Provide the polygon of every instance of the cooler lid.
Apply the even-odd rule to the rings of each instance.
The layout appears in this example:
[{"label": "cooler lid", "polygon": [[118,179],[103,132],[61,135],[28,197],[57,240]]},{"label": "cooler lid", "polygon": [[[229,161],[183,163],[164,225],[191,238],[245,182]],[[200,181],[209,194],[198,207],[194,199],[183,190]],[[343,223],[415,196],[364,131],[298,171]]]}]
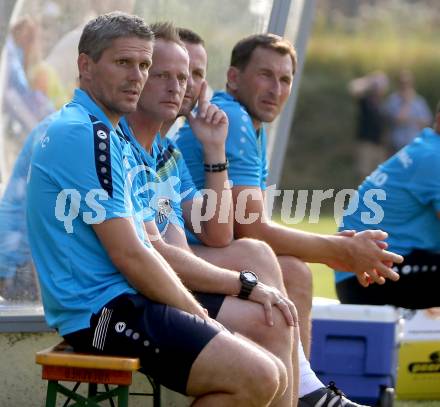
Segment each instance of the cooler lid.
[{"label": "cooler lid", "polygon": [[399,318],[399,314],[396,308],[389,306],[357,305],[345,304],[341,304],[336,300],[317,297],[313,299],[312,315],[312,319],[336,320],[349,321],[372,322],[396,322]]}]

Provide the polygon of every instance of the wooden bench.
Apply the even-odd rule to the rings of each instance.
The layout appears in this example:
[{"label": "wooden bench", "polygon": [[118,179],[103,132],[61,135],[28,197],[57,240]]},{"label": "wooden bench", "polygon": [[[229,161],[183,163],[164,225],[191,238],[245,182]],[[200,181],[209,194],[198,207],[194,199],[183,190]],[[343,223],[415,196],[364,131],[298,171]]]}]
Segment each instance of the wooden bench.
[{"label": "wooden bench", "polygon": [[[147,376],[153,389],[153,393],[129,393],[129,386],[131,385],[133,372],[137,371],[140,367],[140,362],[138,358],[111,356],[77,353],[65,342],[61,343],[53,347],[36,353],[36,363],[42,365],[42,378],[48,381],[46,401],[46,407],[55,407],[58,392],[62,394],[68,398],[63,406],[67,406],[72,399],[76,402],[75,406],[98,406],[100,401],[109,400],[112,407],[114,407],[113,398],[117,397],[119,407],[127,407],[129,394],[152,396],[154,407],[160,407],[160,385]],[[87,397],[78,394],[77,390],[82,383],[88,383],[88,393]],[[72,390],[68,388],[58,381],[76,382]],[[99,393],[97,389],[98,384],[104,384],[105,391]],[[109,385],[117,385],[111,389]]]}]

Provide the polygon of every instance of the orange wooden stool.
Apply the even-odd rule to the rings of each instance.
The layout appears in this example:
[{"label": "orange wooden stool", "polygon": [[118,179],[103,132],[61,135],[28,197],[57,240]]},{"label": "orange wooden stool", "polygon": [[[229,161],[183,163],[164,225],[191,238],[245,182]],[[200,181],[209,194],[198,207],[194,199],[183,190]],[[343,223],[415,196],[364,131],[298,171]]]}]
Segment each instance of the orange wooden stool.
[{"label": "orange wooden stool", "polygon": [[[42,378],[48,381],[46,407],[55,407],[58,393],[62,393],[68,398],[64,406],[67,406],[71,399],[75,400],[77,406],[99,406],[99,401],[109,400],[113,407],[113,397],[118,397],[118,407],[128,407],[129,387],[132,382],[132,374],[140,368],[140,362],[138,358],[111,356],[77,353],[65,342],[61,343],[53,347],[36,353],[36,363],[42,365]],[[138,395],[153,396],[154,407],[160,407],[160,385],[148,377],[153,389],[153,393],[132,393]],[[75,393],[82,382],[89,384],[87,397]],[[57,382],[60,381],[76,382],[74,388],[70,389]],[[106,391],[97,393],[97,384],[104,384]],[[118,386],[110,390],[109,384]]]}]

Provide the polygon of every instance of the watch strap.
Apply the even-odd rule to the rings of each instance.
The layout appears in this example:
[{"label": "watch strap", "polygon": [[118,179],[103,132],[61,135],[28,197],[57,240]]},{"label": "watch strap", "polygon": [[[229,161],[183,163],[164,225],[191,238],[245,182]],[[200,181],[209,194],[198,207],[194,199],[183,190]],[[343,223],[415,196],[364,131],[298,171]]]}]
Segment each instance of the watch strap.
[{"label": "watch strap", "polygon": [[252,291],[253,287],[248,286],[243,284],[243,281],[242,284],[241,289],[238,295],[238,298],[246,300],[248,299],[250,294]]},{"label": "watch strap", "polygon": [[229,163],[227,159],[226,160],[226,161],[222,163],[208,164],[204,163],[204,168],[205,172],[221,172],[226,171],[229,167]]},{"label": "watch strap", "polygon": [[[246,300],[248,299],[253,289],[258,283],[258,277],[252,271],[246,270],[244,270],[240,272],[240,277],[239,277],[241,284],[241,288],[237,298],[240,298]],[[254,277],[254,281],[248,281],[246,277],[246,273],[250,274]]]}]

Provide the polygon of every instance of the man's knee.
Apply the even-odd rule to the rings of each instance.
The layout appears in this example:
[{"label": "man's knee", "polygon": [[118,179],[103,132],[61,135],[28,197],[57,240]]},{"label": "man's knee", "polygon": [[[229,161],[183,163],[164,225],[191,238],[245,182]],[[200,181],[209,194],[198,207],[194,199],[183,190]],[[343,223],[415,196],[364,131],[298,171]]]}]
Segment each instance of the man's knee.
[{"label": "man's knee", "polygon": [[233,245],[238,255],[244,255],[248,256],[252,258],[265,258],[269,255],[270,256],[274,256],[273,252],[268,244],[260,240],[249,238],[242,238],[233,241],[231,245]]},{"label": "man's knee", "polygon": [[309,266],[303,261],[292,256],[280,256],[278,257],[282,272],[285,285],[288,290],[294,288],[301,291],[304,294],[308,293],[312,297],[313,282],[311,270]]},{"label": "man's knee", "polygon": [[271,247],[265,242],[255,239],[243,238],[235,241],[238,256],[242,259],[244,255],[248,263],[248,267],[257,274],[261,281],[267,284],[282,290],[284,289],[281,269],[276,256]]},{"label": "man's knee", "polygon": [[212,393],[223,393],[230,394],[231,398],[235,405],[257,406],[266,405],[277,395],[281,386],[285,386],[284,382],[287,378],[287,374],[282,364],[278,364],[276,358],[243,339],[235,337],[227,333],[221,333],[208,343],[194,363],[189,377],[187,389],[188,394],[196,397]]},{"label": "man's knee", "polygon": [[286,391],[288,382],[287,370],[283,363],[278,358],[271,356],[273,357],[267,357],[267,359],[264,363],[260,363],[255,367],[259,370],[255,372],[254,377],[249,377],[249,381],[253,382],[253,385],[248,396],[249,404],[242,404],[256,406],[264,405],[263,400],[268,404],[276,397],[281,396]]},{"label": "man's knee", "polygon": [[293,328],[287,324],[284,316],[277,306],[272,306],[272,316],[274,325],[269,327],[262,305],[249,301],[240,300],[234,297],[226,297],[221,309],[217,317],[218,321],[233,331],[236,331],[267,349],[271,352],[280,355],[286,352],[290,352],[293,346]]},{"label": "man's knee", "polygon": [[256,313],[248,318],[250,319],[242,323],[247,324],[250,330],[249,337],[271,351],[280,354],[284,350],[287,352],[291,350],[293,345],[293,328],[287,324],[285,318],[280,310],[275,305],[272,309],[272,315],[274,324],[273,326],[269,326],[263,313]]},{"label": "man's knee", "polygon": [[288,390],[289,386],[289,373],[288,373],[286,365],[284,364],[282,360],[277,357],[274,357],[274,361],[276,364],[278,371],[279,377],[278,382],[278,386],[277,391],[275,395],[275,398],[279,398]]},{"label": "man's knee", "polygon": [[292,349],[296,349],[297,344],[294,344],[293,328],[287,325],[283,315],[277,308],[273,308],[273,318],[274,324],[271,328],[263,318],[256,318],[247,322],[252,330],[249,337],[263,347],[274,356],[273,359],[277,367],[278,373],[278,389],[276,393],[276,398],[281,397],[288,387],[288,375],[286,367],[280,358],[284,358],[286,360],[290,360]]}]

